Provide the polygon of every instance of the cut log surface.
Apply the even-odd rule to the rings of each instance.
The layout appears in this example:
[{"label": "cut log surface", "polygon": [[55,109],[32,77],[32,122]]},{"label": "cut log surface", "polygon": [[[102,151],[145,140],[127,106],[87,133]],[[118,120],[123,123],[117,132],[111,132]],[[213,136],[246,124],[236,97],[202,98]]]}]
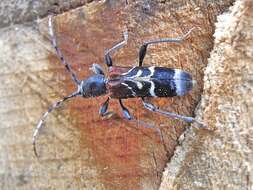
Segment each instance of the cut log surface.
[{"label": "cut log surface", "polygon": [[198,115],[204,119],[204,121],[213,132],[200,130],[190,130],[186,131],[184,142],[177,149],[174,156],[168,164],[163,176],[160,190],[177,189],[184,190],[195,189],[223,189],[236,190],[241,189],[248,190],[253,189],[253,106],[253,36],[253,0],[238,0],[233,7],[229,11],[219,16],[214,35],[215,39],[214,48],[212,52],[205,71],[204,84],[204,90]]},{"label": "cut log surface", "polygon": [[[148,111],[142,108],[141,100],[137,99],[123,101],[133,116],[137,118],[138,122],[124,120],[117,100],[111,100],[109,110],[114,112],[109,117],[101,118],[98,113],[100,105],[107,99],[103,97],[89,99],[77,98],[65,103],[62,107],[53,111],[49,116],[44,127],[37,140],[38,158],[34,156],[32,144],[32,134],[42,114],[56,101],[76,90],[76,86],[72,82],[70,76],[57,57],[49,39],[48,30],[48,17],[36,22],[9,26],[1,29],[0,34],[0,143],[0,189],[63,189],[130,190],[153,190],[159,188],[164,167],[173,154],[180,135],[190,124],[168,118]],[[181,44],[164,44],[149,46],[144,65],[178,68],[190,72],[198,84],[189,94],[183,97],[152,99],[150,100],[162,109],[185,115],[194,116],[194,110],[202,92],[204,71],[213,43],[213,34],[216,17],[229,7],[233,1],[229,0],[217,1],[187,1],[183,0],[171,1],[129,1],[126,6],[124,1],[114,1],[94,1],[78,8],[53,17],[53,24],[59,47],[77,75],[80,80],[92,74],[89,69],[93,63],[98,63],[107,71],[104,61],[104,51],[123,39],[122,32],[127,29],[129,34],[129,39],[127,45],[111,56],[116,66],[133,66],[137,65],[139,47],[146,40],[168,37],[179,37],[195,26],[194,32]],[[162,139],[158,133],[156,127],[161,129]],[[203,116],[204,120],[212,126],[207,118]],[[145,128],[145,126],[153,126],[156,128]]]}]

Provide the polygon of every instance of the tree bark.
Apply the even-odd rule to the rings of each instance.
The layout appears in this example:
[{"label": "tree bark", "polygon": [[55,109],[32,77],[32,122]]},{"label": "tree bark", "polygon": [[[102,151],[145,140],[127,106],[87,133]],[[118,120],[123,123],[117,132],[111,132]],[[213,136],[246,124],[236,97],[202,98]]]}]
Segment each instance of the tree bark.
[{"label": "tree bark", "polygon": [[[39,159],[35,158],[32,147],[32,134],[41,116],[53,102],[74,91],[76,87],[58,59],[48,37],[48,18],[44,18],[37,23],[20,24],[1,29],[0,38],[0,75],[1,79],[0,90],[1,125],[0,130],[0,175],[1,189],[136,189],[159,189],[162,173],[166,163],[174,153],[174,150],[178,143],[178,138],[189,124],[149,112],[143,108],[140,100],[134,99],[124,101],[131,113],[139,122],[124,121],[117,101],[110,101],[109,110],[115,112],[108,117],[102,118],[98,115],[99,106],[105,101],[106,97],[88,99],[76,98],[50,114],[47,120],[44,130],[40,133],[37,143]],[[137,65],[139,47],[146,40],[168,37],[178,37],[195,27],[191,35],[182,44],[165,44],[150,46],[143,64],[183,69],[191,73],[194,79],[198,81],[198,86],[190,93],[184,97],[154,99],[150,100],[162,109],[185,115],[192,115],[201,95],[203,83],[203,74],[213,43],[213,34],[216,17],[229,7],[233,1],[229,0],[211,2],[195,1],[130,1],[127,6],[124,1],[112,1],[95,1],[73,10],[58,15],[53,18],[55,31],[60,48],[80,80],[92,74],[89,68],[94,62],[99,64],[107,71],[104,61],[104,51],[123,39],[121,34],[127,27],[129,35],[129,40],[126,46],[113,55],[114,64],[118,66],[132,66]],[[162,133],[162,140],[154,128],[145,128],[148,124],[160,128]],[[203,118],[211,129],[214,124],[204,114]]]},{"label": "tree bark", "polygon": [[181,146],[178,147],[172,159],[168,164],[163,176],[160,190],[177,189],[230,189],[253,189],[253,172],[252,168],[253,162],[253,140],[252,136],[253,116],[253,101],[252,97],[253,87],[253,63],[252,65],[253,57],[253,2],[250,0],[238,0],[232,8],[227,12],[219,16],[214,36],[215,42],[205,73],[204,80],[204,89],[198,114],[213,132],[208,131],[189,129],[185,134],[185,138]]}]

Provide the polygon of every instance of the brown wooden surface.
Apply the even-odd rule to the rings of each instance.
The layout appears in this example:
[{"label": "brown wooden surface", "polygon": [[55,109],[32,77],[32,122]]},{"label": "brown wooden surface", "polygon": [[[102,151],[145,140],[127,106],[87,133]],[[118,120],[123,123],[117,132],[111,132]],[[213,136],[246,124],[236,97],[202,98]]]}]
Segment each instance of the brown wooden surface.
[{"label": "brown wooden surface", "polygon": [[[1,120],[0,157],[1,189],[146,189],[158,189],[162,172],[177,143],[177,139],[188,124],[161,116],[143,109],[140,99],[133,99],[124,101],[131,113],[141,121],[151,124],[161,128],[164,140],[162,143],[155,129],[148,129],[139,124],[122,119],[122,114],[117,101],[111,101],[109,108],[116,113],[106,118],[101,118],[98,114],[99,107],[106,98],[83,99],[79,98],[67,103],[49,116],[45,128],[39,137],[37,145],[40,158],[36,159],[33,154],[31,140],[33,131],[41,115],[53,102],[75,90],[69,75],[56,57],[55,53],[48,40],[47,27],[47,17],[34,27],[20,25],[3,30],[0,35],[1,58],[1,79],[0,90]],[[69,12],[54,17],[54,25],[59,45],[80,79],[92,74],[89,68],[92,63],[99,63],[106,69],[103,60],[103,52],[122,39],[122,31],[127,27],[129,34],[129,40],[127,46],[113,55],[114,64],[120,66],[137,65],[138,49],[143,41],[165,37],[178,37],[193,27],[197,27],[183,44],[166,44],[151,46],[144,61],[145,65],[163,66],[182,69],[191,73],[198,82],[198,86],[188,95],[183,97],[157,99],[152,101],[163,109],[187,115],[192,115],[201,93],[203,72],[212,43],[213,24],[217,15],[230,5],[231,1],[220,1],[204,4],[198,1],[192,4],[182,0],[163,3],[156,1],[131,1],[127,7],[121,2],[110,1],[104,2],[94,2]]]}]

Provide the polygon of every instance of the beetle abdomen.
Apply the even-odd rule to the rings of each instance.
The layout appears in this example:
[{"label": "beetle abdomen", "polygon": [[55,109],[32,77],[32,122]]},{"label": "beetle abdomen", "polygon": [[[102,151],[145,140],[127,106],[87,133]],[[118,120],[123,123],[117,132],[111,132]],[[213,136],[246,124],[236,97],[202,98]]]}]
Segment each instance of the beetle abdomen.
[{"label": "beetle abdomen", "polygon": [[155,67],[155,71],[153,76],[151,77],[153,81],[154,79],[155,85],[155,95],[158,97],[163,97],[182,96],[184,95],[191,90],[193,86],[193,82],[192,77],[188,72],[178,69],[172,69],[159,67]]},{"label": "beetle abdomen", "polygon": [[108,87],[110,94],[111,98],[122,98],[143,97],[165,97],[182,96],[192,89],[193,85],[193,81],[190,74],[182,70],[176,69],[172,69],[161,67],[157,67],[151,66],[153,67],[136,67],[130,68],[126,73],[121,73],[115,77],[110,77],[108,83]]}]

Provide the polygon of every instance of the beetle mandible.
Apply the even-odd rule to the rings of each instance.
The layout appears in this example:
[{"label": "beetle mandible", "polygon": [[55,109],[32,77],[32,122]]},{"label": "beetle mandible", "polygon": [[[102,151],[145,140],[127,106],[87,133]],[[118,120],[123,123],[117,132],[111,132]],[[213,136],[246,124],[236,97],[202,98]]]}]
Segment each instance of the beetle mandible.
[{"label": "beetle mandible", "polygon": [[95,74],[83,80],[78,80],[76,75],[58,47],[52,24],[52,16],[49,16],[48,26],[52,44],[56,51],[57,55],[66,69],[71,75],[73,82],[77,85],[77,90],[71,94],[56,102],[44,113],[33,134],[33,146],[35,155],[38,156],[36,149],[36,138],[46,119],[49,113],[62,104],[66,100],[79,96],[86,98],[108,95],[108,97],[99,110],[99,113],[102,117],[106,115],[110,99],[118,99],[120,106],[122,109],[124,117],[129,120],[133,119],[127,108],[123,104],[122,99],[133,98],[141,98],[145,108],[153,112],[156,112],[175,119],[179,119],[190,123],[195,122],[202,126],[204,124],[192,117],[185,116],[161,110],[147,100],[147,97],[165,97],[182,96],[189,92],[192,89],[195,82],[192,78],[191,74],[183,70],[151,66],[149,67],[143,66],[143,60],[147,52],[148,45],[167,42],[179,43],[186,39],[194,28],[193,28],[181,37],[177,38],[164,38],[156,40],[147,41],[143,43],[139,51],[139,65],[132,67],[124,67],[114,66],[111,58],[110,53],[123,47],[127,43],[128,37],[127,31],[123,32],[124,40],[118,43],[110,49],[105,52],[105,63],[109,70],[109,76],[106,77],[102,68],[102,67],[97,64],[92,65],[91,69]]}]

